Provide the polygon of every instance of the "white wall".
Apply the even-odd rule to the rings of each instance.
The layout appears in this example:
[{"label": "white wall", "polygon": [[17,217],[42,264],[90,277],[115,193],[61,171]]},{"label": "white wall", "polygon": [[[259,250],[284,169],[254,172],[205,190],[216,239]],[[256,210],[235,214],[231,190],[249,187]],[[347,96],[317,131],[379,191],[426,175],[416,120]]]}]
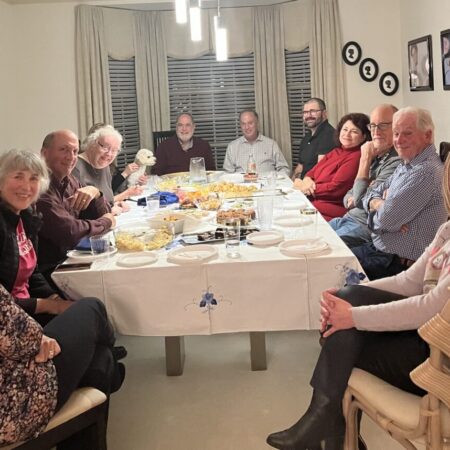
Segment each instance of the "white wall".
[{"label": "white wall", "polygon": [[[345,64],[345,71],[348,100],[348,109],[352,112],[363,112],[369,114],[373,107],[381,103],[392,103],[399,107],[403,106],[402,86],[403,82],[402,71],[402,63],[399,57],[401,48],[399,22],[400,24],[400,5],[399,0],[379,0],[375,1],[367,0],[339,0],[339,8],[341,17],[343,46],[347,41],[356,41],[362,48],[362,59],[370,57],[378,63],[380,72],[376,80],[372,82],[366,82],[359,76],[359,64],[352,66]],[[400,87],[398,92],[392,96],[386,96],[380,91],[378,82],[381,75],[388,71],[396,74],[400,81]]]},{"label": "white wall", "polygon": [[[401,0],[401,15],[402,21],[401,40],[402,44],[401,53],[403,72],[403,94],[405,105],[413,105],[427,108],[432,113],[436,128],[435,142],[438,146],[441,140],[450,141],[450,91],[443,91],[441,61],[440,32],[450,28],[450,0],[435,0],[428,2],[421,0]],[[432,34],[433,62],[434,70],[434,91],[409,92],[407,57],[407,41]]]},{"label": "white wall", "polygon": [[12,53],[12,49],[10,45],[12,32],[12,7],[1,0],[0,1],[0,61],[2,61],[2,68],[0,71],[0,151],[13,146],[13,139],[10,132],[11,126],[11,109],[13,102],[13,93],[15,82],[13,75],[14,71],[14,61]]}]

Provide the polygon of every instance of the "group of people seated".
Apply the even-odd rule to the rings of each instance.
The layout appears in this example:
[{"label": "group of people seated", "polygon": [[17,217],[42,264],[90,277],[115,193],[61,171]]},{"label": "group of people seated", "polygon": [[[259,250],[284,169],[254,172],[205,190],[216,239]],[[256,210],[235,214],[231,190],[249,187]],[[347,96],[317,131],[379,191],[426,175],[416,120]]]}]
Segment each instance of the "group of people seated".
[{"label": "group of people seated", "polygon": [[[398,110],[392,105],[380,104],[369,115],[355,113],[343,115],[336,130],[328,123],[325,101],[314,97],[304,104],[303,119],[309,131],[301,143],[299,162],[293,173],[294,186],[306,195],[358,258],[371,281],[364,286],[353,286],[324,292],[322,303],[322,330],[325,340],[311,383],[315,391],[307,413],[288,430],[270,435],[266,442],[279,449],[312,449],[325,440],[328,447],[342,448],[344,425],[340,404],[352,367],[361,367],[410,392],[422,392],[408,378],[408,372],[428,356],[428,349],[415,330],[441,309],[447,299],[450,226],[446,222],[450,207],[450,161],[443,167],[433,143],[433,122],[428,111],[409,107]],[[102,302],[94,297],[73,301],[52,284],[51,273],[82,238],[106,233],[115,225],[116,215],[128,209],[124,200],[141,192],[149,175],[141,175],[136,185],[128,186],[125,180],[139,169],[133,162],[120,171],[112,167],[121,146],[122,136],[109,124],[96,124],[81,143],[71,130],[60,130],[48,134],[42,143],[41,157],[31,152],[13,150],[0,154],[0,367],[2,420],[0,430],[0,444],[26,439],[39,433],[77,387],[87,385],[99,388],[108,395],[120,388],[125,375],[125,367],[119,360],[127,354],[124,348],[114,347],[114,333]],[[246,172],[249,158],[254,161],[260,173],[273,171],[290,176],[289,167],[277,143],[259,132],[258,115],[254,110],[244,110],[239,117],[242,135],[228,145],[223,167],[226,172]],[[215,170],[214,159],[208,142],[194,136],[195,124],[192,114],[182,113],[177,118],[176,135],[160,144],[156,150],[155,174],[188,171],[190,157],[204,156],[207,170]]]}]

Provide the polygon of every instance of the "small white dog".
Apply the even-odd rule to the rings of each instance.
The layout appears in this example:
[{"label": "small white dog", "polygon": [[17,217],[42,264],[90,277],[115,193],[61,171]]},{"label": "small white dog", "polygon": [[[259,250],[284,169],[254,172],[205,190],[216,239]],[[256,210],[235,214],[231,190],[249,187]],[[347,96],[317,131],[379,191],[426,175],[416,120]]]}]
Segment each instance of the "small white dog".
[{"label": "small white dog", "polygon": [[144,148],[139,150],[136,154],[134,162],[139,165],[139,169],[133,173],[129,175],[127,179],[127,183],[128,187],[134,186],[138,184],[138,179],[139,181],[140,176],[145,174],[146,167],[154,166],[156,162],[156,159],[152,151]]}]

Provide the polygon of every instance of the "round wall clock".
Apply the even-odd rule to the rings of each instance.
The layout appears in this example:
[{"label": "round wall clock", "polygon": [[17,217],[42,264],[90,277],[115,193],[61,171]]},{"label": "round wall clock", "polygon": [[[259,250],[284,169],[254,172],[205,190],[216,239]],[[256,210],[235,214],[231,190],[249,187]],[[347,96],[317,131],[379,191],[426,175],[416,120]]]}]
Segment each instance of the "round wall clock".
[{"label": "round wall clock", "polygon": [[362,56],[362,51],[360,46],[357,42],[353,41],[348,41],[344,46],[342,50],[342,57],[345,63],[349,65],[355,65],[358,63]]},{"label": "round wall clock", "polygon": [[391,72],[385,72],[380,78],[379,82],[379,86],[382,93],[387,96],[391,96],[395,94],[397,91],[399,87],[399,80],[397,76],[393,73]]},{"label": "round wall clock", "polygon": [[365,81],[370,82],[376,79],[378,75],[379,71],[379,68],[377,63],[374,59],[370,58],[366,58],[360,62],[359,71],[361,78]]}]

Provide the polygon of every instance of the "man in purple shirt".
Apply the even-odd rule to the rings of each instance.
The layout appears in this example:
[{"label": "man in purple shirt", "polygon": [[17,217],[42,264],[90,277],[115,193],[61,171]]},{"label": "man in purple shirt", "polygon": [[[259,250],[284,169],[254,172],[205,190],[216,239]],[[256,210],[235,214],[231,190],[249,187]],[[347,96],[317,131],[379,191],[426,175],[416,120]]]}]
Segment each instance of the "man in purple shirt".
[{"label": "man in purple shirt", "polygon": [[36,205],[43,218],[43,223],[39,233],[38,262],[42,273],[48,278],[58,263],[65,259],[67,251],[73,249],[82,238],[102,234],[110,230],[115,224],[115,220],[110,211],[110,207],[99,190],[93,186],[83,186],[71,173],[76,164],[79,148],[78,138],[71,130],[61,130],[50,133],[46,136],[42,145],[41,154],[50,170],[50,185],[48,191],[41,196]]},{"label": "man in purple shirt", "polygon": [[158,175],[162,175],[170,173],[183,172],[189,171],[190,159],[194,157],[204,157],[206,170],[215,170],[216,168],[211,148],[208,142],[200,138],[194,137],[195,125],[194,119],[190,113],[184,112],[177,117],[176,124],[176,136],[171,137],[161,143],[157,148],[155,154],[157,160],[152,172]]}]

